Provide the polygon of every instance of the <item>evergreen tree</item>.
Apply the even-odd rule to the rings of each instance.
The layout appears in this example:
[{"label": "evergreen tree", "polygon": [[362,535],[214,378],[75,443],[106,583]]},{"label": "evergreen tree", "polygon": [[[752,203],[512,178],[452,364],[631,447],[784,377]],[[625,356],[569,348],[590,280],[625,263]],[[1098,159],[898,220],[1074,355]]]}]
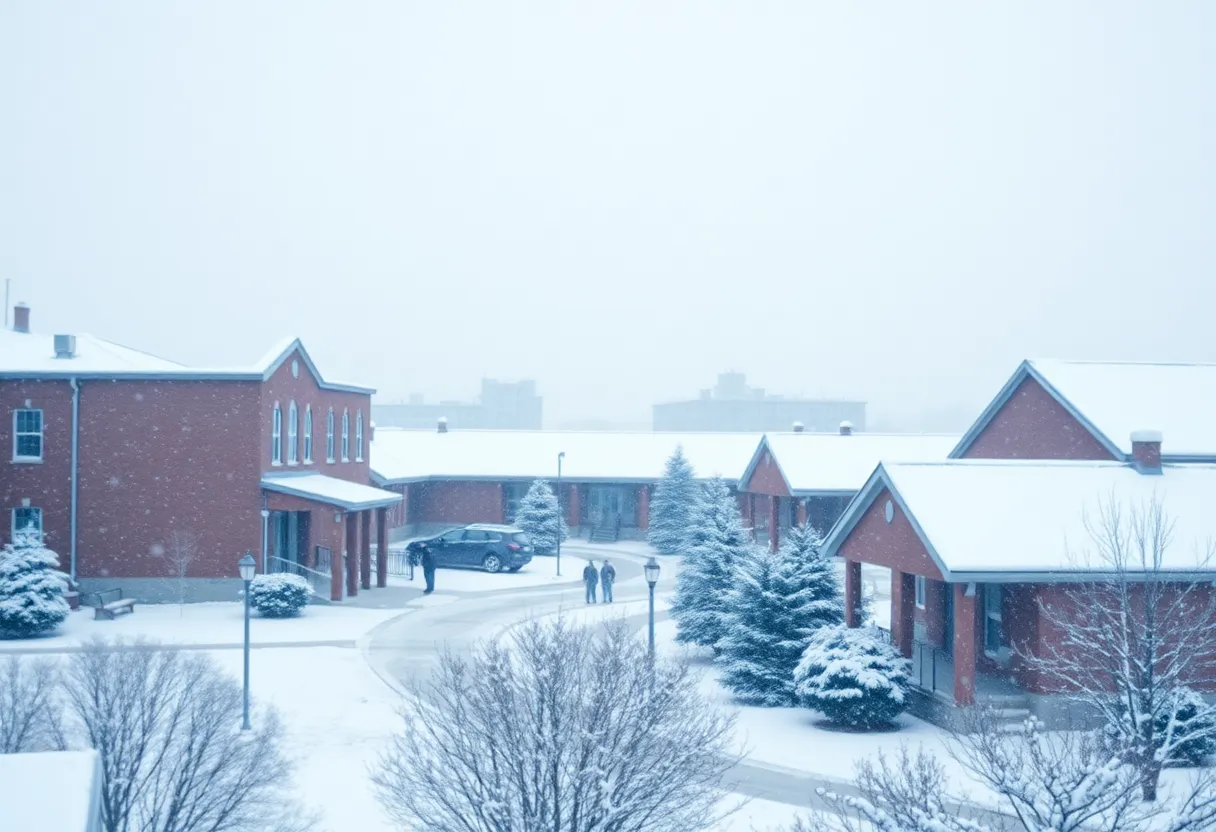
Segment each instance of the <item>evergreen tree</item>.
[{"label": "evergreen tree", "polygon": [[539,551],[552,551],[558,544],[559,540],[565,540],[568,536],[568,530],[557,499],[547,482],[543,480],[535,480],[520,503],[515,520],[516,525],[529,536],[533,546]]},{"label": "evergreen tree", "polygon": [[65,596],[67,576],[58,570],[59,563],[57,555],[42,544],[40,532],[32,527],[15,531],[13,542],[5,545],[0,554],[0,638],[27,638],[53,629],[65,620],[69,613],[69,606]]},{"label": "evergreen tree", "polygon": [[832,723],[859,729],[870,730],[890,725],[907,706],[910,663],[874,628],[838,627],[821,627],[814,635],[793,673],[797,698],[805,706],[819,711]]},{"label": "evergreen tree", "polygon": [[662,554],[685,554],[688,533],[696,513],[700,490],[692,467],[685,457],[682,446],[678,445],[666,464],[663,476],[655,488],[649,511],[648,542]]},{"label": "evergreen tree", "polygon": [[724,633],[723,615],[726,609],[726,593],[734,584],[736,567],[747,555],[751,545],[742,526],[736,501],[722,480],[715,478],[706,484],[689,537],[691,544],[680,570],[672,611],[678,627],[677,642],[715,647]]},{"label": "evergreen tree", "polygon": [[774,707],[795,705],[794,670],[818,628],[843,624],[843,602],[838,579],[830,562],[820,551],[820,538],[811,526],[790,528],[779,554],[758,549],[745,561],[737,576],[737,584],[726,595],[725,632],[718,645],[718,661],[723,668],[722,681],[742,703]]}]

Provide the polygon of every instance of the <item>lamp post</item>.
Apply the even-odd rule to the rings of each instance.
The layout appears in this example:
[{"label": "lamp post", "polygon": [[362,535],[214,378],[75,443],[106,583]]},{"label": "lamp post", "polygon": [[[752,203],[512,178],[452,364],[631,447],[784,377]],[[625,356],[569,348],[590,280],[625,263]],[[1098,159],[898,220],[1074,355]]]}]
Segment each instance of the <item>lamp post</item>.
[{"label": "lamp post", "polygon": [[239,575],[244,583],[244,674],[243,697],[243,715],[242,730],[250,730],[250,617],[250,586],[256,572],[256,562],[249,551],[238,562]]},{"label": "lamp post", "polygon": [[564,516],[562,502],[562,463],[565,455],[564,451],[558,453],[557,462],[557,498],[559,513],[557,528],[556,563],[556,575],[560,577],[562,530]]},{"label": "lamp post", "polygon": [[652,555],[644,566],[644,574],[649,587],[649,658],[653,665],[655,655],[655,612],[654,608],[655,588],[661,572],[661,566]]},{"label": "lamp post", "polygon": [[262,548],[261,552],[262,568],[263,573],[269,573],[268,564],[268,520],[270,513],[266,507],[265,496],[263,499],[263,507],[260,512],[262,520]]}]

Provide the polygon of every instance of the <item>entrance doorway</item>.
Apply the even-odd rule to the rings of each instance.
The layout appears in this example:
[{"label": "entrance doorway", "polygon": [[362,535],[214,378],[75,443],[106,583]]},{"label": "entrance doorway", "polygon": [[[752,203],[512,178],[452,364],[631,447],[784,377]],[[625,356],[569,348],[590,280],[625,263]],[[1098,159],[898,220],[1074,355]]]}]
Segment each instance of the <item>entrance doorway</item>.
[{"label": "entrance doorway", "polygon": [[296,566],[312,566],[309,562],[309,536],[311,512],[303,511],[271,511],[269,519],[269,535],[268,545],[270,560],[267,571],[276,572],[294,572]]},{"label": "entrance doorway", "polygon": [[616,486],[589,486],[588,496],[586,522],[594,528],[618,523],[622,526],[631,527],[636,525],[636,507],[634,490],[626,487]]}]

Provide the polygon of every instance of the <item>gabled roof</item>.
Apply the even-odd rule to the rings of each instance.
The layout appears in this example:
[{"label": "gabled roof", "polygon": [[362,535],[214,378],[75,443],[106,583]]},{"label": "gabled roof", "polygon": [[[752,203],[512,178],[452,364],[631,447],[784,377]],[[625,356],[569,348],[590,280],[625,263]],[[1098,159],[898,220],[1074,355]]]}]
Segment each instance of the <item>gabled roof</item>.
[{"label": "gabled roof", "polygon": [[950,454],[959,459],[1026,378],[1035,380],[1117,458],[1127,458],[1131,452],[1130,434],[1137,430],[1156,430],[1163,433],[1162,456],[1168,460],[1216,461],[1216,376],[1216,364],[1024,360]]},{"label": "gabled roof", "polygon": [[319,386],[323,389],[369,394],[373,394],[376,390],[367,387],[327,380],[323,378],[299,337],[290,337],[273,346],[258,362],[253,365],[252,370],[261,374],[262,380],[268,380],[283,364],[294,351],[298,351],[301,358]]},{"label": "gabled roof", "polygon": [[261,480],[261,486],[264,490],[298,497],[337,507],[347,511],[355,511],[392,506],[402,500],[402,494],[317,473],[286,474],[264,474]]},{"label": "gabled roof", "polygon": [[383,484],[446,480],[556,479],[558,454],[564,452],[562,478],[582,482],[654,482],[662,476],[665,463],[679,444],[699,477],[721,476],[733,485],[746,465],[761,436],[747,433],[681,433],[495,430],[413,430],[377,427],[370,448],[370,462],[374,479]]},{"label": "gabled roof", "polygon": [[883,463],[875,471],[826,537],[824,550],[834,555],[885,488],[910,522],[947,581],[1009,582],[1034,581],[1045,582],[1090,579],[1104,571],[1086,525],[1087,515],[1092,523],[1103,504],[1113,498],[1127,513],[1141,508],[1156,498],[1175,525],[1173,544],[1166,553],[1163,568],[1183,576],[1216,577],[1216,563],[1201,567],[1195,551],[1216,539],[1216,513],[1210,510],[1216,495],[1216,464],[1163,465],[1162,475],[1142,474],[1126,463],[1085,461],[955,460],[937,463]]},{"label": "gabled roof", "polygon": [[791,496],[851,495],[857,492],[880,461],[929,461],[944,460],[959,438],[955,435],[866,433],[841,434],[837,433],[784,432],[765,434],[739,481],[746,484],[767,450],[784,478]]}]

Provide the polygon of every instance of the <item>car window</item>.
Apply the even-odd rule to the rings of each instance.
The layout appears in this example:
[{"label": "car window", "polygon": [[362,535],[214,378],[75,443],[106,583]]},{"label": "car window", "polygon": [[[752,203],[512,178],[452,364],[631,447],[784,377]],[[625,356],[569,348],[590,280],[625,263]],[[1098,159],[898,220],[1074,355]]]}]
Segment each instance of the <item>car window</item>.
[{"label": "car window", "polygon": [[464,537],[465,531],[461,528],[456,530],[450,531],[442,535],[442,539],[446,542],[451,543],[460,542]]},{"label": "car window", "polygon": [[502,534],[495,532],[486,532],[487,540],[494,542],[498,542],[502,540]]},{"label": "car window", "polygon": [[466,530],[464,540],[467,542],[483,542],[489,539],[488,535],[485,531],[477,530]]},{"label": "car window", "polygon": [[516,533],[512,535],[512,540],[516,543],[520,545],[530,545],[530,541],[525,533]]}]

